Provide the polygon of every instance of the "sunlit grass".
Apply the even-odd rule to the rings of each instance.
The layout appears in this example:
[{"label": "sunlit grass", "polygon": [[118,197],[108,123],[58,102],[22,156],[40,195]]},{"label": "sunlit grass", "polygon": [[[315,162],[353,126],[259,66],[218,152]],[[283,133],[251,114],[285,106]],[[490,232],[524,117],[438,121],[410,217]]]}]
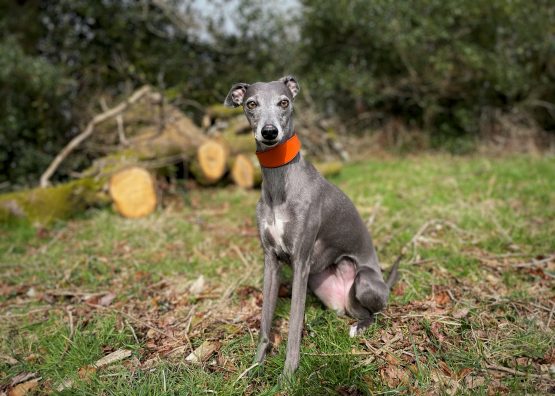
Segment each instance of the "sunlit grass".
[{"label": "sunlit grass", "polygon": [[[402,279],[391,299],[391,305],[361,339],[348,338],[349,321],[323,309],[316,297],[308,297],[300,368],[291,383],[278,383],[285,359],[289,298],[279,298],[275,331],[280,337],[257,376],[248,375],[256,345],[257,325],[230,321],[226,314],[251,302],[254,297],[236,292],[242,286],[262,288],[262,254],[256,235],[254,208],[260,192],[215,188],[190,191],[182,204],[168,207],[142,220],[125,220],[108,209],[93,209],[79,218],[38,232],[27,224],[0,227],[1,306],[0,355],[16,358],[17,364],[0,361],[0,381],[5,382],[21,372],[35,372],[42,377],[41,386],[47,391],[55,390],[65,379],[75,380],[65,394],[276,394],[341,394],[409,393],[454,390],[460,394],[545,392],[551,380],[526,374],[543,375],[544,357],[554,348],[555,318],[549,320],[554,295],[552,266],[541,272],[515,268],[514,264],[555,254],[555,159],[525,156],[492,158],[433,155],[361,162],[347,166],[333,181],[352,198],[372,232],[381,262],[387,268],[404,249],[406,254],[401,266]],[[193,348],[210,339],[222,343],[218,353],[199,366],[184,362],[184,355],[172,359],[161,354],[155,365],[144,366],[164,344],[149,333],[146,325],[167,331],[188,329]],[[133,357],[80,379],[79,370],[117,348],[131,349]],[[91,293],[112,291],[117,295],[113,307],[89,309],[83,299],[49,295],[56,291]],[[206,279],[206,296],[187,296],[188,285],[202,274]],[[487,369],[488,365],[508,367],[525,374],[517,376]],[[462,372],[477,380],[478,386],[466,389],[467,379],[457,376]],[[390,380],[392,366],[402,374],[402,381]],[[121,310],[139,316],[140,322],[121,315]],[[465,315],[454,317],[462,309],[468,309]],[[187,297],[174,302],[176,294]],[[175,324],[165,324],[174,315]]]}]

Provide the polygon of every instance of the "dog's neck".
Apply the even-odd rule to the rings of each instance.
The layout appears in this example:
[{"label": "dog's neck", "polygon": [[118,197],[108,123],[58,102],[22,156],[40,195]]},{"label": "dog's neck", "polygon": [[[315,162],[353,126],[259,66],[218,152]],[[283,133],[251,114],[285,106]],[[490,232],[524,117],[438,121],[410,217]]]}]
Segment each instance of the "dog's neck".
[{"label": "dog's neck", "polygon": [[304,161],[301,153],[299,152],[292,161],[283,166],[272,168],[261,167],[262,173],[262,193],[268,202],[275,204],[279,204],[285,201],[287,198],[288,185],[299,180],[299,178],[295,176],[300,172],[302,172]]},{"label": "dog's neck", "polygon": [[[300,151],[299,151],[297,155],[288,163],[278,167],[268,168],[261,165],[262,175],[262,193],[268,202],[272,202],[274,204],[278,204],[284,202],[287,196],[288,184],[293,183],[299,179],[294,176],[300,172],[302,172],[303,166],[305,162]],[[256,141],[257,152],[266,151],[269,149]],[[287,126],[289,131],[294,131],[293,120],[290,119]],[[283,144],[288,138],[284,138],[279,144]]]}]

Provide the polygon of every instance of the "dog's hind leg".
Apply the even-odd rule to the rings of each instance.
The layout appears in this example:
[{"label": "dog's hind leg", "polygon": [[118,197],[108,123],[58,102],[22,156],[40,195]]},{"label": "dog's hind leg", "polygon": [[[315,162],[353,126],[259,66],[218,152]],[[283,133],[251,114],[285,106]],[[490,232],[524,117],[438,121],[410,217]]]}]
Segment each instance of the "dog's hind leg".
[{"label": "dog's hind leg", "polygon": [[382,310],[386,305],[389,293],[389,289],[382,277],[380,272],[370,267],[360,266],[357,271],[354,282],[349,292],[347,307],[348,314],[359,321],[350,328],[350,336],[352,337],[364,331],[370,325],[374,322],[374,314]]}]

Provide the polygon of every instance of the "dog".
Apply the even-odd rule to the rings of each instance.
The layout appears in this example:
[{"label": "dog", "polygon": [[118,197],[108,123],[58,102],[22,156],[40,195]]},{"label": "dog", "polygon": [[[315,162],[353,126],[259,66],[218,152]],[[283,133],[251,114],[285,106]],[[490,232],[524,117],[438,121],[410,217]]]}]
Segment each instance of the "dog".
[{"label": "dog", "polygon": [[384,281],[370,234],[352,202],[341,190],[324,179],[300,152],[300,140],[293,130],[293,102],[301,89],[294,76],[286,76],[276,81],[233,84],[223,104],[229,107],[242,106],[253,132],[263,177],[261,196],[256,208],[259,235],[264,254],[264,276],[262,318],[255,363],[262,364],[270,343],[270,332],[278,295],[280,269],[283,262],[292,266],[293,276],[291,307],[284,375],[291,375],[298,367],[307,287],[329,308],[341,315],[346,314],[359,321],[351,327],[350,336],[356,336],[374,321],[374,314],[386,306],[390,290],[398,276],[398,260],[394,265],[386,281]]}]

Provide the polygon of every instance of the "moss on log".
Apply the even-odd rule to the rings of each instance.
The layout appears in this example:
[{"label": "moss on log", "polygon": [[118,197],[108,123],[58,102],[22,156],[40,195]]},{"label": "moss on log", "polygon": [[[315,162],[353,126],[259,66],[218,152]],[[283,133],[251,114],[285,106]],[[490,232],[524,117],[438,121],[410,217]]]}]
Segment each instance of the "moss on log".
[{"label": "moss on log", "polygon": [[47,225],[58,219],[66,219],[77,213],[82,211],[90,205],[109,202],[109,198],[102,190],[103,181],[91,178],[85,178],[51,187],[26,190],[0,195],[0,222],[23,220],[36,225]]},{"label": "moss on log", "polygon": [[314,163],[315,168],[320,172],[320,174],[327,178],[332,177],[338,175],[341,171],[343,167],[343,166],[342,162],[338,161],[331,161],[333,162],[328,162]]},{"label": "moss on log", "polygon": [[228,119],[242,114],[243,112],[242,107],[230,108],[222,104],[215,104],[207,108],[206,113],[212,118],[224,119]]}]

